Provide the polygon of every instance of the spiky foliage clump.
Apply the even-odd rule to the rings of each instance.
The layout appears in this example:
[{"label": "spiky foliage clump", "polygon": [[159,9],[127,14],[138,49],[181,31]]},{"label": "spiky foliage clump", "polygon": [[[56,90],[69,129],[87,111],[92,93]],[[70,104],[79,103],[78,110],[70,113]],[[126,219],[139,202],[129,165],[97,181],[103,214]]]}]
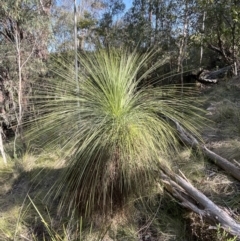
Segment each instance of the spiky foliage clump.
[{"label": "spiky foliage clump", "polygon": [[77,89],[72,70],[70,66],[63,66],[63,70],[55,70],[60,78],[49,83],[41,83],[41,89],[36,91],[37,95],[33,99],[39,115],[36,128],[33,135],[51,146],[60,145],[66,158],[66,166],[57,185],[61,193],[64,189],[63,203],[72,208],[76,206],[81,207],[88,215],[96,207],[105,212],[124,202],[130,194],[138,194],[150,187],[157,170],[168,163],[159,160],[159,156],[164,157],[176,151],[177,139],[174,126],[172,125],[171,120],[179,122],[190,131],[196,130],[196,124],[191,117],[197,115],[198,109],[192,105],[192,100],[176,94],[180,93],[171,87],[165,88],[145,86],[138,87],[140,83],[163,62],[154,63],[145,73],[141,71],[144,65],[150,62],[153,56],[153,52],[146,54],[130,53],[126,51],[108,50],[102,50],[79,56],[80,69],[79,74],[79,90]]}]

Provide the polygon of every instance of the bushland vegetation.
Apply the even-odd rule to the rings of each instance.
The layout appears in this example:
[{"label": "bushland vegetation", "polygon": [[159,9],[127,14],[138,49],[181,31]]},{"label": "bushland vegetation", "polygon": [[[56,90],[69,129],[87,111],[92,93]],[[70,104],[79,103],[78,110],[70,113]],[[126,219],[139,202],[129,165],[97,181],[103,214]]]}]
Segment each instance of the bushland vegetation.
[{"label": "bushland vegetation", "polygon": [[240,179],[239,148],[240,119],[239,102],[240,79],[239,74],[239,20],[240,4],[236,1],[175,1],[135,1],[126,9],[123,0],[84,1],[20,0],[0,1],[0,150],[1,154],[0,167],[0,240],[142,240],[214,240],[231,241],[240,239],[239,183]]}]

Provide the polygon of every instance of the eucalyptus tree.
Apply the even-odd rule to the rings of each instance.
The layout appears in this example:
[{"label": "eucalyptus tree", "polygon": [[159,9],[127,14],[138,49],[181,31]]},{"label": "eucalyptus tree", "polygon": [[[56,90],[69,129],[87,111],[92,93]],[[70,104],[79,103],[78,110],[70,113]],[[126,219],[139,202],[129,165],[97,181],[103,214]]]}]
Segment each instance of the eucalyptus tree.
[{"label": "eucalyptus tree", "polygon": [[150,2],[152,3],[152,1],[138,0],[134,0],[132,6],[128,11],[124,17],[124,21],[126,26],[127,38],[125,39],[126,43],[126,45],[134,49],[137,45],[141,48],[147,48],[151,46],[152,36],[153,31],[152,24],[152,6]]},{"label": "eucalyptus tree", "polygon": [[[77,2],[76,11],[75,15],[77,19],[77,44],[78,52],[87,50],[94,49],[99,42],[99,22],[103,13],[106,9],[106,5],[101,1],[97,2],[93,0],[86,0]],[[73,50],[74,42],[74,14],[73,1],[59,1],[58,4],[53,7],[52,12],[52,26],[54,34],[54,41],[51,45],[54,52],[70,52]]]},{"label": "eucalyptus tree", "polygon": [[[195,14],[196,5],[196,1],[194,0],[186,0],[184,1],[177,1],[177,18],[176,31],[175,29],[177,39],[176,44],[178,48],[177,67],[177,71],[182,74],[181,75],[181,83],[183,87],[183,80],[184,64],[183,62],[187,60],[188,51],[188,47],[190,38],[190,35],[194,33],[195,32],[194,25],[195,27],[196,12]],[[186,68],[188,68],[187,64],[185,64]]]},{"label": "eucalyptus tree", "polygon": [[4,57],[1,64],[5,71],[5,78],[3,78],[3,84],[2,93],[3,99],[9,106],[5,106],[2,108],[1,115],[2,119],[1,122],[8,126],[15,125],[15,139],[19,134],[21,138],[23,138],[22,125],[23,116],[28,107],[26,100],[26,96],[29,91],[29,82],[34,78],[34,69],[44,70],[44,65],[42,60],[46,60],[47,56],[47,42],[50,31],[48,23],[51,4],[49,0],[40,1],[34,0],[14,1],[10,1],[1,2],[0,9],[0,31],[1,53]]},{"label": "eucalyptus tree", "polygon": [[52,10],[51,18],[53,35],[52,40],[49,46],[52,52],[65,52],[73,49],[73,32],[74,34],[73,27],[74,29],[73,21],[74,17],[72,12],[62,6],[54,6]]},{"label": "eucalyptus tree", "polygon": [[121,44],[120,41],[122,41],[121,36],[121,22],[119,18],[120,17],[122,16],[125,8],[125,5],[122,0],[105,0],[104,2],[103,0],[104,8],[102,14],[98,22],[97,34],[99,39],[99,44],[105,47],[113,47],[113,46]]},{"label": "eucalyptus tree", "polygon": [[[233,73],[237,75],[237,65],[239,65],[239,41],[236,41],[240,35],[239,20],[240,22],[240,5],[239,1],[232,0],[228,1],[219,0],[217,1],[207,0],[209,1],[199,1],[200,8],[204,10],[206,15],[205,24],[204,36],[203,40],[204,46],[217,54],[219,60],[218,61],[220,65],[230,64],[234,66]],[[218,64],[215,60],[215,66],[211,67],[215,67]]]},{"label": "eucalyptus tree", "polygon": [[174,37],[174,29],[176,25],[177,21],[177,17],[176,13],[177,7],[176,3],[174,0],[162,1],[158,1],[160,0],[154,2],[155,6],[156,17],[155,18],[156,23],[155,26],[155,30],[157,35],[155,38],[155,42],[159,43],[164,46],[164,49],[169,50],[173,48],[173,45],[172,45]]},{"label": "eucalyptus tree", "polygon": [[161,0],[156,0],[146,1],[134,0],[133,5],[124,16],[125,34],[125,38],[123,38],[127,46],[129,46],[134,49],[137,46],[143,49],[153,48],[154,47],[161,51],[162,55],[171,55],[173,60],[177,58],[177,49],[176,42],[178,39],[180,33],[175,30],[180,27],[179,25],[179,8],[180,6],[177,1],[173,0],[169,0],[165,1]]}]

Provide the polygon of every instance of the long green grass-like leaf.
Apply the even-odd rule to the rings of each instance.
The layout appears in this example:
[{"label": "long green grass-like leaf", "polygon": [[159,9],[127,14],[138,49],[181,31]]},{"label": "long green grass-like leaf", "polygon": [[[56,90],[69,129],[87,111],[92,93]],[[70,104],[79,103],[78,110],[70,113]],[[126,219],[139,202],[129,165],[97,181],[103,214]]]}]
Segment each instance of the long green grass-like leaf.
[{"label": "long green grass-like leaf", "polygon": [[186,99],[177,95],[173,87],[139,87],[139,83],[158,67],[161,63],[157,62],[143,73],[141,71],[145,63],[150,61],[153,56],[153,52],[145,54],[131,53],[126,51],[108,50],[101,50],[79,56],[79,61],[81,68],[79,75],[80,92],[76,91],[74,72],[69,66],[63,66],[63,70],[55,70],[59,77],[51,82],[42,83],[36,91],[36,96],[32,98],[38,115],[36,121],[37,125],[31,124],[36,128],[32,134],[37,139],[52,148],[58,144],[65,153],[66,166],[57,186],[60,194],[64,191],[62,202],[63,206],[67,206],[71,209],[77,206],[87,214],[91,213],[95,208],[100,209],[104,212],[111,210],[116,206],[121,205],[131,193],[139,194],[149,186],[154,179],[153,173],[162,165],[168,165],[168,163],[159,163],[159,155],[166,156],[172,153],[176,153],[178,142],[176,132],[171,120],[177,121],[191,132],[197,134],[197,123],[191,117],[200,117],[198,108],[194,107],[191,99]]}]

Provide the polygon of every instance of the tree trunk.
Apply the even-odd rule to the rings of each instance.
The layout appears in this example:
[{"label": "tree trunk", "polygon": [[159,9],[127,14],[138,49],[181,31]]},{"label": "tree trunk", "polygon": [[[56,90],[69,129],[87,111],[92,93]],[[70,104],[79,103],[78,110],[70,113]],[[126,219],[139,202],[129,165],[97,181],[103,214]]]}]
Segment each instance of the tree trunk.
[{"label": "tree trunk", "polygon": [[200,67],[202,65],[203,53],[203,36],[205,29],[205,23],[206,15],[206,11],[204,11],[203,14],[202,30],[201,36],[201,40],[200,55]]},{"label": "tree trunk", "polygon": [[3,158],[4,165],[5,164],[7,164],[7,160],[4,149],[3,140],[2,135],[3,137],[3,131],[1,126],[0,129],[0,151]]},{"label": "tree trunk", "polygon": [[181,80],[181,85],[182,91],[181,91],[183,94],[183,63],[186,53],[187,44],[188,30],[189,24],[188,7],[188,1],[185,2],[184,16],[184,20],[182,34],[182,39],[181,37],[179,45],[179,49],[178,64],[177,62],[178,67],[177,71],[180,72]]}]

